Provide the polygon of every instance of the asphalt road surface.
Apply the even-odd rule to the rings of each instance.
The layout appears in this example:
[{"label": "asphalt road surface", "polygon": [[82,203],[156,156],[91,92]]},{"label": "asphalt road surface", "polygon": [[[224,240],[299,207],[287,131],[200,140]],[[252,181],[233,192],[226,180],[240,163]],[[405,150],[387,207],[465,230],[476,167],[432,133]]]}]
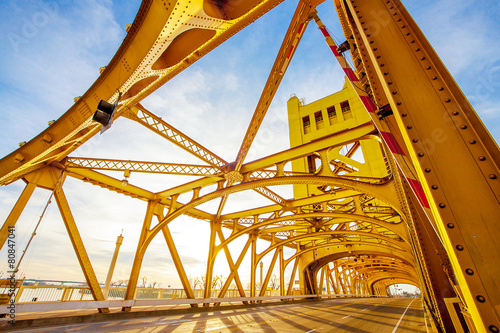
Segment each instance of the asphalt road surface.
[{"label": "asphalt road surface", "polygon": [[263,306],[248,308],[217,310],[211,312],[155,316],[142,318],[124,319],[38,328],[22,329],[16,332],[139,332],[143,333],[156,332],[303,332],[311,333],[316,332],[364,332],[369,333],[426,332],[421,299],[388,298],[366,299],[337,299],[296,303],[285,303],[274,306]]}]

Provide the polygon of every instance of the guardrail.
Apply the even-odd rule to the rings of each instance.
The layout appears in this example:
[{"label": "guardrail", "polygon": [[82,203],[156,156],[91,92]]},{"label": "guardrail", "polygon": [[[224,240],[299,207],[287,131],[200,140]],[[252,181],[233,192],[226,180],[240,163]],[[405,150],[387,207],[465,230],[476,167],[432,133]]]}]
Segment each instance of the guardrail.
[{"label": "guardrail", "polygon": [[[88,286],[81,287],[69,286],[22,286],[15,289],[15,295],[16,303],[53,302],[93,301],[93,297]],[[172,299],[187,298],[184,289],[162,288],[137,288],[134,299]],[[123,300],[125,295],[126,287],[113,287],[109,289],[107,300]],[[240,297],[238,290],[227,290],[225,297]],[[200,289],[193,290],[196,299],[204,297],[204,290]],[[279,295],[279,290],[267,290],[264,296],[275,296]],[[212,290],[210,297],[217,297],[221,290]],[[9,288],[0,288],[0,294],[9,294]],[[245,290],[245,293],[249,294],[250,290]]]},{"label": "guardrail", "polygon": [[[103,308],[111,308],[151,306],[178,305],[182,304],[186,305],[201,304],[217,304],[231,302],[250,302],[279,300],[283,301],[287,300],[313,298],[319,299],[324,298],[344,298],[361,297],[365,298],[380,297],[388,297],[386,296],[346,294],[334,294],[318,295],[315,294],[311,295],[272,296],[252,297],[236,297],[214,298],[201,298],[189,299],[185,298],[171,299],[151,299],[119,300],[95,301],[71,301],[69,302],[15,303],[15,313],[54,311],[73,310],[79,310]],[[7,305],[0,305],[0,315],[8,314],[10,310]]]}]

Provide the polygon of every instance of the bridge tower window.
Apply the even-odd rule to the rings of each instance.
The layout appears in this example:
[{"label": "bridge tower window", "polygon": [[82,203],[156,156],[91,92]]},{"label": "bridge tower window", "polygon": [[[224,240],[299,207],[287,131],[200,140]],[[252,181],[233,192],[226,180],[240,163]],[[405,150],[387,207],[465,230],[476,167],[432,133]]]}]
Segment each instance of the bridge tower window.
[{"label": "bridge tower window", "polygon": [[352,112],[348,101],[345,101],[340,103],[341,108],[344,120],[346,120],[352,118]]},{"label": "bridge tower window", "polygon": [[304,132],[304,134],[307,134],[311,132],[310,119],[309,115],[308,115],[304,117],[303,116],[302,120]]}]

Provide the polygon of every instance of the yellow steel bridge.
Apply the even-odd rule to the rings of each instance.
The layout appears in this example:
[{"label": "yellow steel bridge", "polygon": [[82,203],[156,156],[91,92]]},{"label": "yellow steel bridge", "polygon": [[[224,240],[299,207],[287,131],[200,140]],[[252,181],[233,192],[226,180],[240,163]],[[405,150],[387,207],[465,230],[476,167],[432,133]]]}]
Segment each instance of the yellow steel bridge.
[{"label": "yellow steel bridge", "polygon": [[[225,160],[142,105],[141,101],[216,47],[282,2],[278,0],[208,0],[174,1],[144,0],[119,49],[91,87],[58,119],[37,136],[0,160],[0,185],[8,185],[22,178],[26,185],[0,231],[0,245],[8,246],[9,235],[36,187],[52,191],[93,299],[99,312],[107,312],[108,290],[102,291],[64,191],[68,176],[148,203],[127,287],[123,295],[124,302],[136,299],[140,273],[146,251],[155,237],[163,237],[183,287],[182,294],[194,304],[214,297],[224,299],[231,287],[244,302],[265,295],[275,270],[279,271],[279,296],[336,294],[384,296],[389,285],[408,283],[419,287],[434,324],[442,331],[500,332],[500,252],[497,239],[500,234],[500,150],[400,0],[333,0],[347,43],[336,46],[315,10],[322,0],[300,0],[290,23],[243,140],[233,160]],[[307,105],[294,96],[288,103],[290,148],[254,161],[245,159],[308,24],[318,25],[332,54],[332,62],[338,63],[347,77],[341,92]],[[198,165],[71,156],[73,152],[121,116],[136,122],[199,159]],[[183,264],[169,224],[184,214],[210,224],[208,251],[204,290],[193,292],[187,265]],[[135,173],[193,176],[193,180],[157,191],[132,185],[126,179]],[[243,202],[243,208],[229,212],[226,208],[232,197],[251,190],[266,198],[266,205]],[[215,259],[224,257],[231,272],[215,289],[213,285]],[[241,276],[243,259],[250,256],[250,287],[244,286]],[[278,189],[283,186],[293,187],[294,198],[284,198]],[[244,244],[239,254],[229,250],[229,245],[237,240]],[[210,213],[202,208],[206,202],[217,202],[217,210]],[[273,258],[263,274],[261,261],[268,254]],[[125,179],[110,177],[106,171],[121,171]],[[354,68],[349,66],[344,49],[347,45]],[[267,241],[265,250],[257,250],[257,240]],[[375,24],[374,13],[384,18],[384,24]],[[122,303],[124,311],[129,311],[134,302]]]}]

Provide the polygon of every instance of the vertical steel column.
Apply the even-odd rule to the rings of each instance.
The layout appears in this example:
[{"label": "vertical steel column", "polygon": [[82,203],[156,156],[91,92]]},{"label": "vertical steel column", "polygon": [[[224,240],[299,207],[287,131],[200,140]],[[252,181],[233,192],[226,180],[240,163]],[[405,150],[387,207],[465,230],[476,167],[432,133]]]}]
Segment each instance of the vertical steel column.
[{"label": "vertical steel column", "polygon": [[256,281],[257,261],[257,255],[256,251],[257,251],[256,247],[257,235],[252,234],[251,255],[250,280],[250,297],[255,297],[256,295]]},{"label": "vertical steel column", "polygon": [[279,260],[280,264],[279,269],[280,267],[280,296],[284,296],[285,294],[285,272],[284,257],[284,253],[283,246],[281,246],[280,249],[280,255]]},{"label": "vertical steel column", "polygon": [[297,270],[299,262],[298,258],[295,258],[295,260],[291,275],[289,282],[289,284],[286,295],[291,295],[293,291],[293,286],[295,281],[295,277]]},{"label": "vertical steel column", "polygon": [[[205,283],[204,298],[210,298],[211,296],[213,270],[213,268],[215,261],[216,256],[215,249],[215,245],[217,230],[219,227],[219,223],[216,221],[210,221],[210,231],[209,248],[207,262],[207,266],[205,278]],[[209,303],[204,303],[204,306],[209,306]]]}]

